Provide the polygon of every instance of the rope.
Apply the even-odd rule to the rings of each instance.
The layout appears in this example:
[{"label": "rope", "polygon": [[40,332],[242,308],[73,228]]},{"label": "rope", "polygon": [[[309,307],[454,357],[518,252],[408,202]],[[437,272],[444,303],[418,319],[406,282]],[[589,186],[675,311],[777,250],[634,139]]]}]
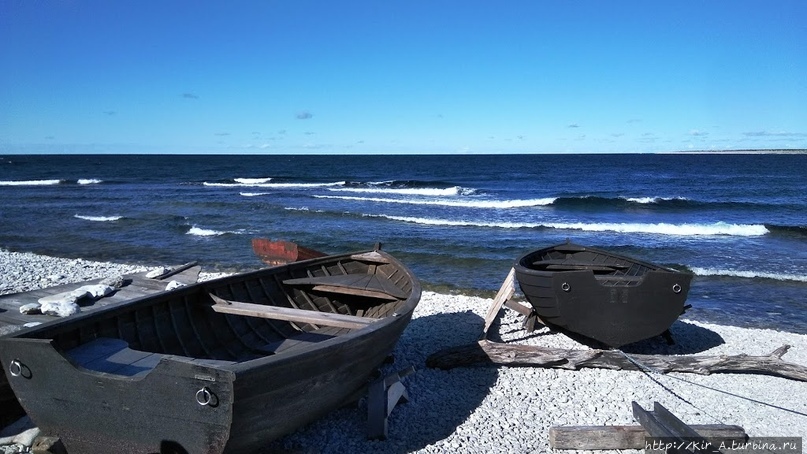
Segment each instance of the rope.
[{"label": "rope", "polygon": [[[694,382],[678,377],[665,374],[644,364],[633,358],[623,351],[617,350],[624,355],[626,359],[635,365],[645,373],[649,372],[660,375],[713,391],[717,392],[765,406],[792,413],[800,416],[807,417],[807,413],[779,406],[747,397]],[[680,396],[663,384],[649,375],[647,376],[664,389],[679,399],[708,415],[717,421],[721,420],[711,415]]]}]

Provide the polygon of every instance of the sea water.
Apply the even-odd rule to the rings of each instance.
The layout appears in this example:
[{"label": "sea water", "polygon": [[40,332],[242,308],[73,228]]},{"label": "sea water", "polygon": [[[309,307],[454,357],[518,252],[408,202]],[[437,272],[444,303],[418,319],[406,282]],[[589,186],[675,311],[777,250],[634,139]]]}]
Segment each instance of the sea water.
[{"label": "sea water", "polygon": [[331,254],[371,248],[377,242],[412,268],[427,290],[492,295],[502,283],[514,261],[523,253],[569,240],[694,273],[688,316],[698,320],[807,333],[807,154],[595,154],[589,155],[300,156],[278,155],[114,155],[0,156],[0,248],[61,256],[158,265],[197,261],[208,270],[241,271],[263,266],[250,249],[252,237],[289,240]]}]

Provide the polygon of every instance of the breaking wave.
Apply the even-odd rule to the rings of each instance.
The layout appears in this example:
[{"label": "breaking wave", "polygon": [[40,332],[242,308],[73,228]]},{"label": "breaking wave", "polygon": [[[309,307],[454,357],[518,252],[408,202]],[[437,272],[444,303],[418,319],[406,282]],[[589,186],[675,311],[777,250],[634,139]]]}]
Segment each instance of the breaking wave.
[{"label": "breaking wave", "polygon": [[48,180],[37,180],[15,181],[0,181],[0,186],[34,186],[55,185],[59,184],[63,182],[63,180],[55,179],[50,179]]},{"label": "breaking wave", "polygon": [[123,218],[123,216],[92,216],[75,214],[74,217],[80,219],[89,221],[100,222],[113,222],[119,220]]},{"label": "breaking wave", "polygon": [[206,229],[195,226],[192,226],[186,234],[205,237],[225,235],[228,234],[242,234],[247,233],[243,230],[229,231],[222,231],[210,229]]},{"label": "breaking wave", "polygon": [[352,187],[336,188],[328,189],[331,191],[342,192],[365,193],[386,194],[409,195],[423,196],[442,197],[465,195],[473,194],[475,190],[456,186],[446,188],[428,187],[400,187],[396,188],[390,187]]},{"label": "breaking wave", "polygon": [[336,199],[352,201],[420,205],[472,208],[483,208],[498,209],[517,208],[550,205],[554,200],[553,198],[518,200],[456,200],[434,199],[430,200],[416,199],[402,199],[370,197],[344,196],[337,196],[315,195],[314,198],[331,199]]},{"label": "breaking wave", "polygon": [[725,269],[710,268],[692,267],[690,270],[695,274],[699,276],[722,276],[755,279],[770,279],[782,281],[786,281],[807,282],[807,275],[801,275],[765,272],[745,270]]},{"label": "breaking wave", "polygon": [[285,182],[276,183],[262,182],[249,182],[251,183],[240,182],[233,180],[235,182],[203,182],[202,185],[210,187],[255,187],[266,188],[289,189],[299,189],[324,188],[338,186],[343,186],[346,182],[342,181],[338,182],[320,183],[307,183]]},{"label": "breaking wave", "polygon": [[540,228],[566,230],[576,230],[592,232],[638,233],[677,236],[761,236],[770,232],[762,225],[741,225],[719,222],[712,224],[671,224],[663,223],[653,224],[631,223],[529,223],[507,222],[483,222],[468,220],[457,220],[415,217],[384,215],[365,215],[372,217],[381,217],[398,221],[425,225],[446,226],[456,226],[489,227],[515,229],[522,228]]}]

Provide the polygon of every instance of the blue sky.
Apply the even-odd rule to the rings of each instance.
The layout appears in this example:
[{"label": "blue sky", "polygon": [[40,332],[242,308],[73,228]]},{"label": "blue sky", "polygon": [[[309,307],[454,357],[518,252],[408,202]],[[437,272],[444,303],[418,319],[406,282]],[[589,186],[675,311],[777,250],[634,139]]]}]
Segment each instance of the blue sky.
[{"label": "blue sky", "polygon": [[686,150],[807,148],[807,4],[804,0],[750,1],[424,1],[260,1],[208,2],[186,1],[53,1],[1,0],[0,5],[0,152],[294,153],[514,153],[661,152]]}]

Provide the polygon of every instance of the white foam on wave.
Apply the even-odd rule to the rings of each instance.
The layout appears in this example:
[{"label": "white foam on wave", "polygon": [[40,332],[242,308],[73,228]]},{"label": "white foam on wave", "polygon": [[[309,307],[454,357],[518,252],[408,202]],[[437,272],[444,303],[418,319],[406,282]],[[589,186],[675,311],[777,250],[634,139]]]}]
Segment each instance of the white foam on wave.
[{"label": "white foam on wave", "polygon": [[238,193],[242,196],[247,197],[255,197],[259,196],[268,195],[272,193],[264,192],[254,192],[256,193],[250,192],[242,192]]},{"label": "white foam on wave", "polygon": [[187,234],[191,235],[208,237],[209,236],[218,236],[228,234],[241,234],[246,233],[242,230],[234,231],[221,231],[201,228],[196,226],[192,226],[187,233]]},{"label": "white foam on wave", "polygon": [[635,203],[642,204],[651,204],[658,203],[662,201],[670,201],[675,200],[684,201],[688,199],[684,197],[623,197],[624,200]]},{"label": "white foam on wave", "polygon": [[0,186],[28,186],[55,185],[59,184],[64,180],[54,179],[48,180],[35,180],[13,181],[0,181]]},{"label": "white foam on wave", "polygon": [[306,207],[285,207],[284,209],[288,211],[297,211],[308,212],[321,213],[325,213],[325,211],[323,210],[311,210],[310,208]]},{"label": "white foam on wave", "polygon": [[111,222],[119,220],[123,218],[123,216],[92,216],[75,214],[74,217],[80,219],[89,221],[100,222]]},{"label": "white foam on wave", "polygon": [[548,223],[543,226],[560,229],[577,230],[597,232],[611,231],[622,233],[641,233],[680,236],[761,236],[770,232],[764,225],[742,224],[731,224],[720,222],[711,224],[680,224],[658,223],[654,224],[636,223]]},{"label": "white foam on wave", "polygon": [[333,199],[367,202],[408,204],[471,208],[480,208],[501,209],[551,205],[557,199],[553,198],[517,200],[446,200],[434,199],[430,200],[414,199],[400,199],[350,196],[337,196],[315,195],[314,198]]},{"label": "white foam on wave", "polygon": [[329,189],[330,191],[341,192],[366,193],[387,194],[410,195],[440,197],[446,197],[471,194],[476,191],[472,189],[463,188],[459,186],[454,186],[447,188],[387,188],[389,187],[367,188],[349,187],[334,189]]},{"label": "white foam on wave", "polygon": [[234,181],[246,185],[260,184],[267,183],[272,180],[271,176],[266,178],[235,178]]},{"label": "white foam on wave", "polygon": [[80,179],[76,182],[80,185],[98,184],[102,183],[103,180],[97,179]]},{"label": "white foam on wave", "polygon": [[784,281],[788,281],[807,282],[807,276],[803,275],[785,274],[764,272],[745,270],[726,269],[708,268],[694,267],[690,269],[695,275],[702,276],[722,276],[746,278],[753,279],[760,278]]},{"label": "white foam on wave", "polygon": [[720,222],[713,224],[669,224],[661,223],[657,224],[625,223],[528,223],[506,222],[482,222],[466,220],[454,220],[429,218],[383,215],[369,215],[367,216],[381,217],[393,220],[426,225],[447,226],[463,226],[509,228],[537,228],[541,227],[568,230],[579,230],[593,232],[639,233],[676,236],[760,236],[769,232],[763,225],[744,225],[728,224]]},{"label": "white foam on wave", "polygon": [[341,182],[321,183],[221,183],[203,182],[203,186],[214,187],[256,187],[265,188],[288,189],[301,189],[320,188],[342,186],[347,182],[342,181]]},{"label": "white foam on wave", "polygon": [[453,220],[415,217],[384,215],[364,215],[368,217],[379,217],[397,221],[426,225],[437,226],[459,226],[480,227],[503,228],[533,228],[539,226],[535,224],[521,223],[507,223],[493,222],[487,223],[483,222],[460,220]]}]

